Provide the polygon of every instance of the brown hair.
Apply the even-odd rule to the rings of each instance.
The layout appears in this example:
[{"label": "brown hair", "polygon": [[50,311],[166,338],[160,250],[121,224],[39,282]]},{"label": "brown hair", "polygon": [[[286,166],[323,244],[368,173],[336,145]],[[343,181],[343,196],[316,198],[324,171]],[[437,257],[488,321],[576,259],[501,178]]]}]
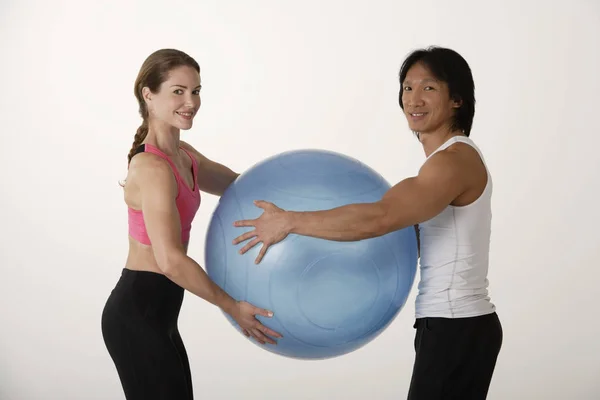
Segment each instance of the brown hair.
[{"label": "brown hair", "polygon": [[168,77],[169,72],[174,68],[182,66],[188,66],[193,68],[200,74],[200,68],[198,63],[189,55],[179,50],[173,49],[160,49],[151,54],[142,65],[135,81],[134,92],[139,105],[139,113],[143,120],[134,137],[133,143],[128,155],[128,163],[130,162],[137,148],[145,139],[148,133],[148,110],[142,94],[142,88],[147,87],[154,93],[158,92],[160,86]]}]

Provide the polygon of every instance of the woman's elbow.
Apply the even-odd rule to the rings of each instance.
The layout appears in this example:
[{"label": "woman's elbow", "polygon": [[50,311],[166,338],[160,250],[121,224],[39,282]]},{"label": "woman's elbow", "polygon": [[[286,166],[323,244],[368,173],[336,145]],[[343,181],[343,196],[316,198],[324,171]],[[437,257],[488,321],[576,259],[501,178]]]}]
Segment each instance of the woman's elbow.
[{"label": "woman's elbow", "polygon": [[174,278],[181,274],[183,264],[186,256],[184,252],[177,249],[167,250],[169,251],[158,252],[155,257],[158,267],[164,275],[170,278]]}]

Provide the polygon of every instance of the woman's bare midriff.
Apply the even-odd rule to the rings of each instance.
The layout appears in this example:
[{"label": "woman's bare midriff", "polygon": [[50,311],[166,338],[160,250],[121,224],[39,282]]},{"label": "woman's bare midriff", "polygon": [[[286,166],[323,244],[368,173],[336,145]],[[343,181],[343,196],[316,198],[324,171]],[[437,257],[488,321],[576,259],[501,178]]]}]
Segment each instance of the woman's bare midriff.
[{"label": "woman's bare midriff", "polygon": [[[126,263],[125,268],[132,270],[155,272],[156,273],[163,274],[162,270],[158,266],[151,245],[142,244],[130,237],[129,238],[129,251]],[[187,253],[188,244],[184,244],[185,253]]]}]

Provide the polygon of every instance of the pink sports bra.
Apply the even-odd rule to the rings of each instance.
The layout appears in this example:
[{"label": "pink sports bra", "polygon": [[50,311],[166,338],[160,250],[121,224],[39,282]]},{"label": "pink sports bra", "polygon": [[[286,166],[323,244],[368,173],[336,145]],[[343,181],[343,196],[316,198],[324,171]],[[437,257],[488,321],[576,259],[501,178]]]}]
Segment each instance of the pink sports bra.
[{"label": "pink sports bra", "polygon": [[[172,160],[164,153],[154,146],[149,144],[142,144],[136,150],[134,155],[143,152],[153,153],[167,161],[171,167],[176,178],[178,187],[178,193],[176,199],[176,205],[179,212],[181,225],[181,239],[183,244],[189,242],[192,222],[200,205],[201,197],[196,180],[198,172],[198,167],[196,159],[185,149],[181,148],[192,160],[192,171],[194,180],[193,189],[189,187],[180,175]],[[135,210],[128,206],[128,214],[129,236],[143,244],[150,245],[151,243],[146,230],[143,214],[141,210]]]}]

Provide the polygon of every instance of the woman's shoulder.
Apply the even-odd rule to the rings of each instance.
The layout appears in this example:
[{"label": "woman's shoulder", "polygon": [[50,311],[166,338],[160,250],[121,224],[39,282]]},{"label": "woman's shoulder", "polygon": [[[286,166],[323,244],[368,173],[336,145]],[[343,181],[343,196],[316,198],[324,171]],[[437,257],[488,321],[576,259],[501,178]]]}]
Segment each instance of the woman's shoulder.
[{"label": "woman's shoulder", "polygon": [[196,157],[200,154],[192,145],[184,141],[180,141],[180,147],[187,151],[191,153]]},{"label": "woman's shoulder", "polygon": [[127,177],[127,181],[130,181],[138,186],[149,184],[169,183],[175,180],[170,166],[167,160],[152,153],[144,152],[135,155],[130,161]]},{"label": "woman's shoulder", "polygon": [[190,144],[184,141],[180,141],[180,147],[189,152],[196,160],[199,165],[201,165],[208,160],[207,159],[201,152],[200,152]]},{"label": "woman's shoulder", "polygon": [[160,171],[161,170],[170,167],[168,161],[162,157],[153,153],[149,152],[142,152],[135,155],[131,160],[129,166],[129,170],[135,172],[143,172],[151,171],[156,169]]}]

